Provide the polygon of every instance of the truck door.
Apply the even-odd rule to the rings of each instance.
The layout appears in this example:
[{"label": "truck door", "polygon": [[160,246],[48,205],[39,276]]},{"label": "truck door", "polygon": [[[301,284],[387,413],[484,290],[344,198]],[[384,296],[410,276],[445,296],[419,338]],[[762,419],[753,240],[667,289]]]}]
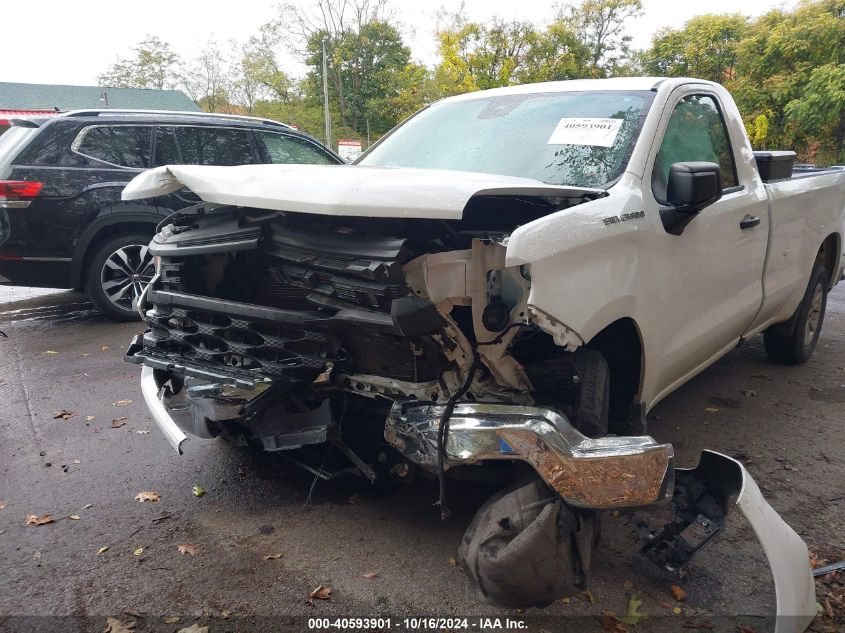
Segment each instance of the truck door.
[{"label": "truck door", "polygon": [[677,162],[696,161],[716,162],[721,168],[723,197],[697,214],[678,236],[667,232],[659,235],[654,260],[658,279],[655,321],[660,323],[662,345],[657,392],[661,392],[718,358],[736,344],[753,319],[762,302],[762,277],[768,238],[768,204],[765,191],[746,164],[737,164],[735,149],[748,146],[738,120],[726,124],[725,111],[716,95],[687,86],[673,94],[663,115],[660,142],[654,144],[650,170],[645,172],[644,197],[650,206],[647,178],[651,178],[651,192],[656,209],[666,208],[666,191],[670,165]]}]

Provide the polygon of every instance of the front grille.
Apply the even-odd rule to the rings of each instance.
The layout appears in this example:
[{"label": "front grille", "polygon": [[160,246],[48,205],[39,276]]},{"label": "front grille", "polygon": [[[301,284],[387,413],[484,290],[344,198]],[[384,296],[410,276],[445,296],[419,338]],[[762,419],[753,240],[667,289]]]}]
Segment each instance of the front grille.
[{"label": "front grille", "polygon": [[186,368],[194,366],[213,367],[241,378],[247,373],[260,380],[292,379],[309,380],[324,369],[327,361],[336,359],[339,343],[331,333],[320,331],[318,322],[305,327],[303,316],[310,314],[253,307],[248,305],[170,292],[150,291],[150,300],[155,308],[146,314],[150,329],[145,335],[142,356]]}]

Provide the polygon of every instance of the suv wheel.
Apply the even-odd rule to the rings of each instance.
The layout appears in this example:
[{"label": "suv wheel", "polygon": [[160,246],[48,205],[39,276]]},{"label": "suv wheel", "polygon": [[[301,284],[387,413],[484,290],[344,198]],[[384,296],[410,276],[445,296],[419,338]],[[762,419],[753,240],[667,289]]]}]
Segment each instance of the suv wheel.
[{"label": "suv wheel", "polygon": [[101,312],[113,319],[123,321],[139,320],[139,315],[133,308],[133,301],[138,298],[154,275],[154,262],[147,246],[151,238],[147,233],[127,233],[115,236],[100,245],[93,254],[87,271],[85,287],[90,299]]}]

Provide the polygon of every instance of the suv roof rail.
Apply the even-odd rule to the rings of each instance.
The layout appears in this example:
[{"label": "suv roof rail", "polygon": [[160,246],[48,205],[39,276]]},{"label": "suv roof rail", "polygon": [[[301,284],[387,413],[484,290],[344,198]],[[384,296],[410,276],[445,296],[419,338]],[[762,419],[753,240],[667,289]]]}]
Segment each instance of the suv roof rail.
[{"label": "suv roof rail", "polygon": [[220,118],[253,122],[280,127],[288,129],[296,129],[289,125],[278,121],[269,119],[244,115],[240,115],[216,113],[183,111],[153,110],[129,109],[89,109],[85,110],[76,110],[63,112],[58,116],[69,117],[81,117],[111,115],[134,115],[138,116],[151,115],[164,115],[176,117]]}]

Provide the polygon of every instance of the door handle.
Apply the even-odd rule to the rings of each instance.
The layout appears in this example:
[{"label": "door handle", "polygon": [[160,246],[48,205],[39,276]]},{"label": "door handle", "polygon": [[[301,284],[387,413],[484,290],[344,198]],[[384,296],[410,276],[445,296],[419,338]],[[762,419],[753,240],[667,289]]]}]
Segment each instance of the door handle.
[{"label": "door handle", "polygon": [[759,225],[761,221],[759,217],[750,215],[745,215],[747,216],[743,217],[740,223],[741,230],[746,230],[755,227]]}]

